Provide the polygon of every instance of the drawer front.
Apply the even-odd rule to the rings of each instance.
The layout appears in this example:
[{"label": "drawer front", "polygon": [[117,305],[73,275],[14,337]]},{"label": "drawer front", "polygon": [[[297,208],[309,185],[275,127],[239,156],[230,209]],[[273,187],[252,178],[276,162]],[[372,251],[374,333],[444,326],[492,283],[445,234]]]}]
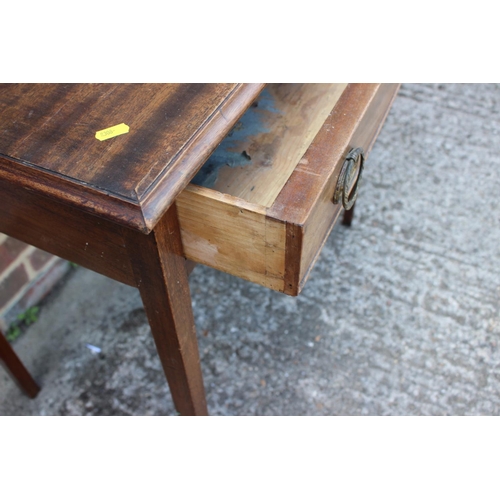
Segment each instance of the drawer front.
[{"label": "drawer front", "polygon": [[356,148],[362,148],[366,159],[380,131],[399,88],[399,84],[353,84],[348,86],[342,97],[300,162],[274,205],[274,215],[286,222],[288,235],[285,278],[287,293],[297,295],[304,285],[315,262],[338,217],[343,211],[342,203],[334,204],[333,200],[342,166],[349,152]]},{"label": "drawer front", "polygon": [[[259,117],[270,115],[267,122],[255,133],[255,116],[248,118],[250,134],[228,144],[232,159],[237,151],[244,153],[246,163],[225,170],[213,187],[189,185],[177,199],[177,204],[185,254],[188,259],[204,264],[290,295],[297,295],[303,287],[325,241],[342,209],[342,204],[333,204],[334,192],[344,159],[351,149],[361,147],[367,156],[386,117],[399,86],[394,84],[332,84],[331,89],[310,84],[288,84],[270,89],[266,99],[271,95],[275,98],[271,114],[259,103],[249,113],[260,113]],[[277,190],[272,175],[277,177],[281,186],[276,195],[270,195],[266,188]],[[236,126],[240,134],[245,122]],[[330,96],[322,96],[328,89]],[[276,113],[276,109],[283,110],[282,114]],[[258,158],[250,161],[245,157]]]}]

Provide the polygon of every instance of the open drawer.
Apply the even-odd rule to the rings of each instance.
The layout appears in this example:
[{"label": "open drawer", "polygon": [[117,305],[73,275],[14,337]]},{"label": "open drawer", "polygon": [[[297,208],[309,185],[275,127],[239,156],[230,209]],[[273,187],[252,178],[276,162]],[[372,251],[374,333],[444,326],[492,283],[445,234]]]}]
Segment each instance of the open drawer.
[{"label": "open drawer", "polygon": [[[361,148],[366,158],[379,132],[399,88],[398,84],[271,84],[266,87],[205,164],[189,186],[176,198],[185,256],[190,259],[290,295],[298,295],[324,243],[343,208],[342,203],[333,202],[340,174],[344,175],[346,158],[352,149]],[[356,182],[351,182],[346,189],[350,191]]]}]

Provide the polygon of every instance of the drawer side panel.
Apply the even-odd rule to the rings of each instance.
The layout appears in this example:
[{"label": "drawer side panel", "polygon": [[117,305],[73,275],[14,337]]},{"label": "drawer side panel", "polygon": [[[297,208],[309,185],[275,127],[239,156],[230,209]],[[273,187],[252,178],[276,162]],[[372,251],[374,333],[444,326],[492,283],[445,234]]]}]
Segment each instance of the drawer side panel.
[{"label": "drawer side panel", "polygon": [[191,260],[217,269],[278,291],[283,291],[284,285],[286,227],[285,223],[267,218],[263,208],[246,202],[238,198],[201,187],[190,185],[177,199],[177,205],[185,256]]}]

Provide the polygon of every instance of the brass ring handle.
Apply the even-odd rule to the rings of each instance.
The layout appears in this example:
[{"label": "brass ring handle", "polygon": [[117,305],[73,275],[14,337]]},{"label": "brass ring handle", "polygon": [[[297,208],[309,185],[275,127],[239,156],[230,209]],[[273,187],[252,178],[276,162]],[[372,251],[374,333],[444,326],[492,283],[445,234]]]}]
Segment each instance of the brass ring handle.
[{"label": "brass ring handle", "polygon": [[339,175],[332,203],[337,204],[341,201],[344,208],[347,210],[351,209],[355,202],[358,194],[359,183],[364,169],[364,156],[362,148],[353,148],[347,155]]}]

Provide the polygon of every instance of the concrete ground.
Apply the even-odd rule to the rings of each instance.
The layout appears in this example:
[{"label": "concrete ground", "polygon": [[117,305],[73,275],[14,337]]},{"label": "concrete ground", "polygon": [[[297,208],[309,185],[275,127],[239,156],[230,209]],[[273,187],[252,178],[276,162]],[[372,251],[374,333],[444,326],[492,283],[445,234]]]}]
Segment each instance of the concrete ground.
[{"label": "concrete ground", "polygon": [[[352,228],[335,227],[301,295],[294,299],[199,265],[190,278],[208,406],[211,415],[499,415],[500,411],[500,85],[469,85],[404,84],[368,161]],[[34,401],[24,396],[0,367],[0,415],[175,415],[174,409],[137,291],[79,267],[43,302],[39,319],[13,345],[43,389]],[[93,353],[85,344],[101,347],[101,354]]]}]

